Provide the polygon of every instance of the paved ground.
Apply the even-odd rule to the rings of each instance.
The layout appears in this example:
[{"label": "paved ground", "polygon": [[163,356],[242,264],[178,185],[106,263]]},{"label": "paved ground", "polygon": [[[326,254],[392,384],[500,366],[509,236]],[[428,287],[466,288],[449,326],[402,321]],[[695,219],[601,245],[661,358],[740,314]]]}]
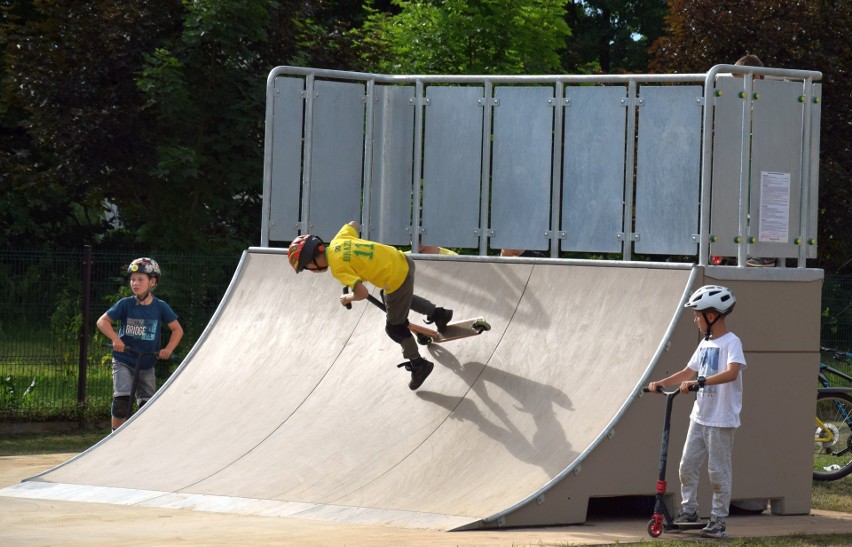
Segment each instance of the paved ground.
[{"label": "paved ground", "polygon": [[[590,521],[583,525],[561,527],[472,532],[446,532],[352,525],[284,518],[221,514],[153,508],[143,508],[76,502],[61,502],[5,497],[0,497],[0,545],[119,545],[251,545],[346,546],[528,546],[621,544],[638,542],[649,539],[645,532],[646,519]],[[731,537],[783,536],[795,533],[852,533],[852,515],[814,511],[812,515],[785,517],[765,515],[730,518],[729,523]],[[67,460],[70,454],[0,457],[0,487],[8,486]]]}]

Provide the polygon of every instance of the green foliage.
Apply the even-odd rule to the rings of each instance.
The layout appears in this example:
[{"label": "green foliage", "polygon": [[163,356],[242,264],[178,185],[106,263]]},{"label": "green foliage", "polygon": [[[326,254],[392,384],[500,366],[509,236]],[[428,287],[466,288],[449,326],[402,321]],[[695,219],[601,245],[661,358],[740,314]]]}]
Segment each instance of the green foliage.
[{"label": "green foliage", "polygon": [[498,0],[446,0],[442,2],[431,2],[427,0],[395,0],[391,3],[400,10],[395,14],[371,10],[363,28],[358,34],[364,44],[363,60],[369,69],[386,73],[515,74],[557,72],[560,67],[560,53],[570,32],[565,20],[564,0],[536,0],[528,2],[509,3]]},{"label": "green foliage", "polygon": [[4,375],[0,384],[0,413],[19,411],[25,407],[28,400],[32,399],[33,390],[36,386],[37,382],[37,378],[33,378],[27,387],[22,389],[22,385],[14,379],[12,375]]},{"label": "green foliage", "polygon": [[627,72],[647,72],[649,46],[662,34],[664,17],[668,11],[667,0],[574,0],[567,3],[567,22],[574,32],[567,40],[563,64],[568,72],[584,72],[588,70],[604,73]]},{"label": "green foliage", "polygon": [[[144,190],[145,199],[123,202],[122,211],[127,221],[139,227],[140,239],[157,242],[162,249],[244,248],[260,217],[260,196],[263,160],[263,139],[264,83],[269,67],[263,60],[264,44],[268,39],[272,2],[228,3],[207,1],[185,3],[184,31],[147,55],[137,85],[144,98],[143,106],[147,122],[158,136],[153,162],[147,172],[153,183]],[[178,218],[184,229],[173,230]]]},{"label": "green foliage", "polygon": [[3,37],[4,89],[0,106],[3,139],[0,149],[0,219],[0,233],[8,244],[28,246],[92,242],[110,230],[103,213],[104,199],[113,195],[113,189],[145,185],[142,168],[151,148],[138,123],[139,97],[132,80],[145,53],[171,28],[176,2],[98,0],[72,3],[47,0],[26,3],[28,8],[5,7],[0,33]]},{"label": "green foliage", "polygon": [[848,237],[852,224],[852,186],[849,182],[852,177],[852,93],[852,52],[849,47],[848,30],[852,25],[852,3],[833,0],[779,0],[775,2],[752,0],[669,0],[670,13],[667,18],[668,34],[654,44],[652,67],[655,72],[704,72],[714,65],[734,62],[747,53],[757,54],[766,66],[820,70],[823,74],[820,171],[819,258],[813,265],[834,273],[841,273],[852,264],[852,238]]},{"label": "green foliage", "polygon": [[80,301],[81,297],[79,287],[75,285],[62,288],[57,296],[56,304],[50,319],[52,335],[54,339],[60,342],[71,343],[79,339],[83,321]]}]

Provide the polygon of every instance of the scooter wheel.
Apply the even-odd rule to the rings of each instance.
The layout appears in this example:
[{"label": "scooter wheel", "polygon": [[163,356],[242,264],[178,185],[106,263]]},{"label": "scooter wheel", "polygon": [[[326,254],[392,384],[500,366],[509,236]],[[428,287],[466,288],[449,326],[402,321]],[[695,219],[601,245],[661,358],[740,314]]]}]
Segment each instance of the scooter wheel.
[{"label": "scooter wheel", "polygon": [[653,538],[659,537],[662,533],[662,523],[655,519],[651,519],[648,523],[647,530],[649,535]]},{"label": "scooter wheel", "polygon": [[424,346],[430,344],[432,341],[431,337],[427,336],[428,335],[420,334],[418,333],[416,337],[419,344]]}]

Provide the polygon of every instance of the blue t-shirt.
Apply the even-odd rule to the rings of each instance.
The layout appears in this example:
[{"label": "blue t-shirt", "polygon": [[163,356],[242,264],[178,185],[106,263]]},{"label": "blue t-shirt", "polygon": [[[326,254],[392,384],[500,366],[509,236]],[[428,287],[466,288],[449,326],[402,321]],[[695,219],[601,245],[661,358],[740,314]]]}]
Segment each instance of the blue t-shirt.
[{"label": "blue t-shirt", "polygon": [[[176,320],[177,316],[167,303],[155,297],[150,305],[139,305],[135,296],[122,298],[106,312],[110,319],[120,321],[120,326],[118,334],[127,347],[137,352],[160,352],[161,344],[162,325],[171,323]],[[132,367],[136,366],[137,355],[126,350],[123,352],[111,352],[115,359]],[[150,369],[156,365],[157,360],[155,355],[144,355],[139,364],[139,369]]]}]

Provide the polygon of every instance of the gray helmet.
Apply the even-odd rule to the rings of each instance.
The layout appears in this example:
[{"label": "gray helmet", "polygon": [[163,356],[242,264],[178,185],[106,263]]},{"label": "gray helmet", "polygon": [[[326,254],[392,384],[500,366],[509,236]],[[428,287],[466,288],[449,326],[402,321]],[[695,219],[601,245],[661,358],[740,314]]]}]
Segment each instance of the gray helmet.
[{"label": "gray helmet", "polygon": [[699,311],[704,311],[713,310],[723,315],[727,315],[732,312],[736,303],[736,299],[731,290],[725,287],[716,285],[707,285],[700,288],[693,293],[684,307]]}]

